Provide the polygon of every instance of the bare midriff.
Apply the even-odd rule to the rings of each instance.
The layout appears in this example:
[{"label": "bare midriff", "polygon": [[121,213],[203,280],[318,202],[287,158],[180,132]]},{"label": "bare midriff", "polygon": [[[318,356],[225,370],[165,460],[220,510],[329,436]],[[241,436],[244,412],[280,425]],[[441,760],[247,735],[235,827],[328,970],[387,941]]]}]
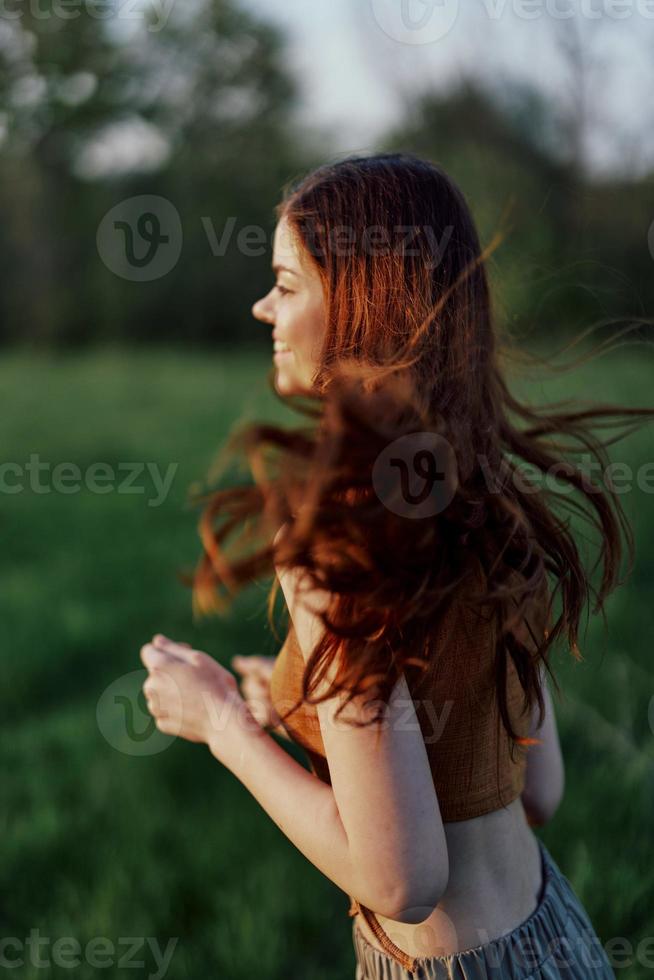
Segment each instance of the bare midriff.
[{"label": "bare midriff", "polygon": [[[505,808],[467,820],[444,823],[449,859],[449,880],[445,893],[429,918],[415,925],[396,921],[378,914],[376,920],[392,943],[411,957],[423,957],[449,955],[488,943],[512,931],[533,913],[539,901],[542,885],[540,850],[535,836],[528,823],[521,799],[517,798]],[[355,919],[365,939],[381,952],[387,952],[362,914],[357,912]]]}]

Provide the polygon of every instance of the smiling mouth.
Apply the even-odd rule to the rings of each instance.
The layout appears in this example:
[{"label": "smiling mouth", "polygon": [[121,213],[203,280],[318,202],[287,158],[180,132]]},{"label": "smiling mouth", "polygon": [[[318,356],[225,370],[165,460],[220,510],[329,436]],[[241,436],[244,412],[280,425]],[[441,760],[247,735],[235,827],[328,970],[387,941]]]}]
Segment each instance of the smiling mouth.
[{"label": "smiling mouth", "polygon": [[274,353],[285,353],[290,352],[290,347],[283,342],[279,341],[274,341]]}]

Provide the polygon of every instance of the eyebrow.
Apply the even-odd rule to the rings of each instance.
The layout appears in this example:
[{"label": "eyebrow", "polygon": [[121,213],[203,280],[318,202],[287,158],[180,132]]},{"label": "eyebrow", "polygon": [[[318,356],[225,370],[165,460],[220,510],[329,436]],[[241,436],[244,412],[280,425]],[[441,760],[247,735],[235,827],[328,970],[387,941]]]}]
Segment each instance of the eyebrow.
[{"label": "eyebrow", "polygon": [[299,273],[295,272],[294,270],[290,268],[280,264],[272,265],[272,270],[277,274],[283,271],[288,273],[299,277]]}]

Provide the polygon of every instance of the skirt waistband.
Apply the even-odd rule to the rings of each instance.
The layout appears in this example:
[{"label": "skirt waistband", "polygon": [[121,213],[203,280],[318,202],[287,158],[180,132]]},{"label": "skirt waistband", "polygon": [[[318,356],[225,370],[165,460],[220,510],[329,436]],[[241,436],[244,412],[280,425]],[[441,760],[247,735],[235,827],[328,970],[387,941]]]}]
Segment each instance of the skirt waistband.
[{"label": "skirt waistband", "polygon": [[[544,979],[564,976],[570,980],[586,980],[597,977],[615,979],[615,975],[590,921],[567,877],[563,874],[541,839],[537,838],[540,850],[543,881],[537,906],[529,917],[509,933],[487,943],[452,954],[442,956],[412,957],[398,949],[400,956],[382,952],[372,945],[353,920],[353,941],[360,970],[357,974],[366,980],[398,980],[409,977],[425,980],[478,980],[489,977],[511,980],[528,980],[550,959],[552,972],[539,973]],[[556,966],[557,950],[568,962]]]}]

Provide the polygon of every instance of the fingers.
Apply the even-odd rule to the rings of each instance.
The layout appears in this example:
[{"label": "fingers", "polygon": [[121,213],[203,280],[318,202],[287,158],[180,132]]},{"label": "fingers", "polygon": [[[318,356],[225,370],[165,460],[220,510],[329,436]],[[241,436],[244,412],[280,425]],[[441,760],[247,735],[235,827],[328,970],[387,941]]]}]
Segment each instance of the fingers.
[{"label": "fingers", "polygon": [[275,659],[256,655],[248,656],[234,655],[231,659],[232,666],[243,675],[241,686],[241,692],[254,716],[261,725],[268,725],[273,711],[270,693],[270,677]]},{"label": "fingers", "polygon": [[170,639],[162,634],[156,634],[153,638],[152,643],[156,648],[178,659],[195,665],[199,662],[200,656],[200,651],[196,651],[187,642],[178,642]]},{"label": "fingers", "polygon": [[159,693],[150,675],[141,687],[145,697],[148,710],[153,717],[166,718],[166,713],[160,703]]},{"label": "fingers", "polygon": [[234,655],[230,661],[233,668],[243,675],[252,677],[257,676],[268,679],[273,670],[275,659],[274,657],[266,657],[254,655],[246,656],[238,655]]},{"label": "fingers", "polygon": [[256,701],[248,702],[248,707],[251,713],[260,726],[264,727],[270,723],[270,713],[266,705]]},{"label": "fingers", "polygon": [[247,699],[263,700],[270,701],[270,685],[265,681],[256,677],[246,677],[242,683],[241,688],[243,696]]},{"label": "fingers", "polygon": [[171,668],[186,662],[179,651],[176,651],[149,643],[141,647],[140,652],[140,658],[145,667],[149,670]]},{"label": "fingers", "polygon": [[165,667],[178,659],[163,651],[151,644],[146,644],[140,648],[140,658],[145,667],[149,670]]}]

